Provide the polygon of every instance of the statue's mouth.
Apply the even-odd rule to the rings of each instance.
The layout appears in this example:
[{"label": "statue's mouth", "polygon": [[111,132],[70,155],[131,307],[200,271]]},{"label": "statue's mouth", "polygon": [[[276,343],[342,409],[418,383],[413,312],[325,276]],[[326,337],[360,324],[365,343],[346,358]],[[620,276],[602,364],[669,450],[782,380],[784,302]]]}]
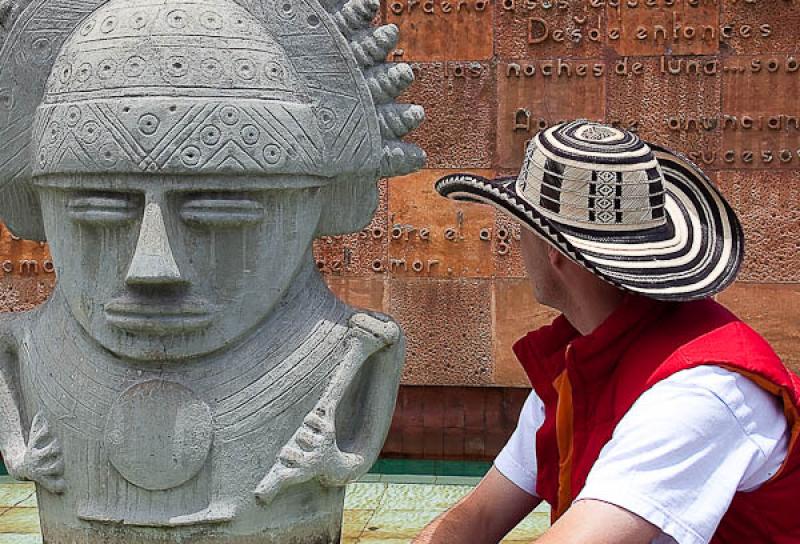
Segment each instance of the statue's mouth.
[{"label": "statue's mouth", "polygon": [[204,329],[211,325],[213,318],[212,306],[203,299],[182,299],[173,303],[153,302],[146,302],[124,298],[113,300],[105,305],[104,311],[106,319],[110,325],[129,333],[162,336],[194,332]]}]

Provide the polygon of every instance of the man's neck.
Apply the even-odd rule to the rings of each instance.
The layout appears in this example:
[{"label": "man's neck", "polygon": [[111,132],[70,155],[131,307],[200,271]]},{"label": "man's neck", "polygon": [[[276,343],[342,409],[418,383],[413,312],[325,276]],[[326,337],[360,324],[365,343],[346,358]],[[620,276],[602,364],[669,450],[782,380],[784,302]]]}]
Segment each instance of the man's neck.
[{"label": "man's neck", "polygon": [[599,279],[595,279],[595,281],[586,283],[581,289],[570,291],[569,295],[565,301],[564,306],[561,310],[566,318],[581,335],[588,335],[604,322],[621,304],[625,296],[624,292]]}]

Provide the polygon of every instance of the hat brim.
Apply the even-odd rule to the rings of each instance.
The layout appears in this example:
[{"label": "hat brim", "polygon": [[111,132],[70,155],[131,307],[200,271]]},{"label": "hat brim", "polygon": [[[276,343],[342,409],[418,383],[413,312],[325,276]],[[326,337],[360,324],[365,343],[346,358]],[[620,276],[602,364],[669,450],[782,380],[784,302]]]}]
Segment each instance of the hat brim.
[{"label": "hat brim", "polygon": [[735,279],[742,261],[744,250],[743,230],[734,211],[704,174],[687,159],[650,144],[664,174],[666,198],[664,226],[632,232],[581,229],[559,223],[546,217],[516,191],[516,179],[503,178],[492,180],[468,174],[459,174],[447,176],[438,181],[436,187],[439,193],[451,199],[488,203],[509,214],[571,259],[607,281],[621,288],[659,300],[691,300],[707,298],[721,291]]}]

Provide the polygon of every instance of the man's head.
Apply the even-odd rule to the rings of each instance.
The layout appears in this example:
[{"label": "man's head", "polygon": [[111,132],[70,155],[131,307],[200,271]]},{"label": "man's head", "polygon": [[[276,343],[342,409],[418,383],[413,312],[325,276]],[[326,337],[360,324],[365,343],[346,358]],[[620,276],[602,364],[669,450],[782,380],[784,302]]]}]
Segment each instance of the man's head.
[{"label": "man's head", "polygon": [[592,282],[598,289],[617,288],[661,300],[690,300],[708,297],[727,287],[735,277],[743,255],[743,233],[734,212],[704,173],[684,157],[640,140],[635,134],[601,124],[580,120],[551,127],[535,136],[530,143],[521,173],[516,179],[489,180],[469,174],[450,175],[438,181],[436,190],[449,198],[489,203],[507,213],[554,248],[550,251],[527,235],[526,261],[541,285],[537,289],[543,301],[556,303],[571,293],[574,284]]},{"label": "man's head", "polygon": [[612,306],[621,299],[623,293],[620,289],[601,279],[557,250],[554,246],[527,228],[522,228],[520,240],[521,253],[527,274],[531,282],[535,297],[539,303],[566,313],[585,305]]}]

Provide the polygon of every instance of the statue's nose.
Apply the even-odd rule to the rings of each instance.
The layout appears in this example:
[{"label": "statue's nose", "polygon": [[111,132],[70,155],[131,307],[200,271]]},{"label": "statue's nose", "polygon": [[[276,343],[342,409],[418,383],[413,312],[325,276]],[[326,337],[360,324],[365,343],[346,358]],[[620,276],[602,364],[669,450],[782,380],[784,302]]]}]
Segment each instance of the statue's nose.
[{"label": "statue's nose", "polygon": [[136,249],[126,276],[126,283],[130,285],[170,285],[186,283],[175,260],[170,244],[161,209],[158,203],[151,202],[146,205],[144,212]]}]

